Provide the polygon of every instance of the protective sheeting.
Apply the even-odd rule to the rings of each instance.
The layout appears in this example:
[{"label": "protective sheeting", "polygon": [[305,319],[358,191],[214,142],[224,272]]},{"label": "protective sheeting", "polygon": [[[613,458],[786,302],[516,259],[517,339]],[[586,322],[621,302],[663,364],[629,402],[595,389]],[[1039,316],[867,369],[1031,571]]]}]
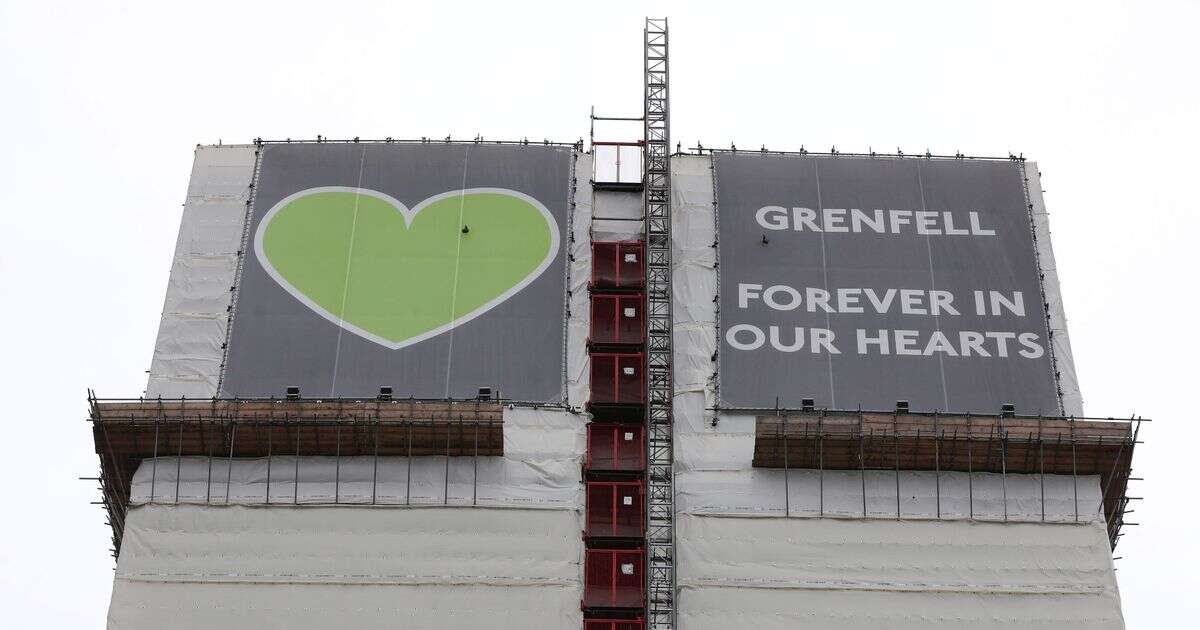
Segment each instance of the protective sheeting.
[{"label": "protective sheeting", "polygon": [[548,510],[419,508],[187,506],[136,506],[129,511],[108,619],[109,630],[180,628],[279,629],[298,630],[338,627],[355,628],[435,628],[474,629],[503,623],[507,627],[580,628],[581,622],[582,514],[573,510]]},{"label": "protective sheeting", "polygon": [[[162,457],[143,461],[133,477],[130,503],[285,504],[331,504],[426,505],[516,507],[581,510],[584,502],[579,470],[586,445],[584,416],[563,411],[517,408],[504,410],[504,457],[387,457],[278,456],[254,459],[231,459],[218,457]],[[288,445],[279,445],[284,453]]]},{"label": "protective sheeting", "polygon": [[255,148],[250,146],[197,147],[147,386],[146,396],[209,398],[217,394],[227,327],[227,320],[246,214],[256,162]]},{"label": "protective sheeting", "polygon": [[[672,253],[673,271],[672,282],[673,298],[674,386],[676,395],[711,391],[715,374],[713,367],[718,319],[716,302],[718,275],[716,271],[716,237],[714,223],[713,182],[711,159],[699,156],[674,156],[672,160]],[[684,419],[692,418],[689,412]]]},{"label": "protective sheeting", "polygon": [[1097,476],[1026,475],[983,473],[896,471],[843,471],[787,470],[763,469],[690,471],[686,475],[686,482],[680,480],[676,496],[678,510],[683,513],[755,516],[831,517],[885,519],[972,519],[982,521],[1032,522],[1104,522],[1100,509],[1100,484]]},{"label": "protective sheeting", "polygon": [[1079,416],[1083,415],[1082,396],[1069,336],[1062,296],[1061,287],[1052,245],[1048,214],[1045,205],[1037,162],[1028,162],[1024,166],[1039,264],[1043,278],[1042,283],[1045,299],[1048,306],[1049,326],[1055,363],[1059,381],[1064,414]]},{"label": "protective sheeting", "polygon": [[566,374],[567,402],[572,408],[581,410],[588,401],[590,389],[590,377],[587,341],[590,331],[590,297],[588,287],[592,271],[592,203],[593,193],[590,181],[580,175],[592,172],[593,155],[576,152],[573,173],[573,203],[570,223],[568,295]]},{"label": "protective sheeting", "polygon": [[594,213],[591,225],[592,239],[596,241],[623,241],[640,239],[643,227],[641,222],[644,212],[642,194],[634,192],[596,190],[593,194]]},{"label": "protective sheeting", "polygon": [[808,627],[836,630],[957,628],[1058,629],[1067,627],[1117,630],[1124,627],[1104,522],[1081,524],[1006,524],[957,521],[909,521],[817,519],[752,519],[682,515],[679,520],[678,567],[680,626],[692,630],[752,627],[763,630]]}]

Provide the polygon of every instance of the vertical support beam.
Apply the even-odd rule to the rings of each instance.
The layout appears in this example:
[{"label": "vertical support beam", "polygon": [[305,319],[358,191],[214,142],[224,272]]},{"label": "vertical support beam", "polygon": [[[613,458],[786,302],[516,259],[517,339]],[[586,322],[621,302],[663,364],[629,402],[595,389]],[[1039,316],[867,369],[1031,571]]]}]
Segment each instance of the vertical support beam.
[{"label": "vertical support beam", "polygon": [[668,34],[666,18],[647,18],[644,33],[644,206],[646,234],[646,343],[647,404],[646,409],[647,463],[647,627],[653,630],[672,630],[675,625],[675,540],[674,531],[672,329],[669,101],[668,96]]}]

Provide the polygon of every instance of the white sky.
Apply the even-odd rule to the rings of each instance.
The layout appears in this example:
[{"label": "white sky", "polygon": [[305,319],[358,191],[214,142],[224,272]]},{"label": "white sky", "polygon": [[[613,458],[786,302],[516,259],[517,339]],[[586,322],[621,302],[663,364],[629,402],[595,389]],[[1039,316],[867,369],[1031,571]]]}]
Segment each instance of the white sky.
[{"label": "white sky", "polygon": [[108,531],[92,485],[75,479],[97,473],[85,407],[85,387],[107,396],[137,396],[144,387],[195,144],[291,137],[443,136],[574,140],[587,134],[589,106],[611,116],[640,114],[642,20],[646,11],[671,17],[673,136],[686,145],[827,149],[995,154],[1022,152],[1041,166],[1086,409],[1091,415],[1154,417],[1135,459],[1137,509],[1119,551],[1118,574],[1129,628],[1176,627],[1200,615],[1195,569],[1200,562],[1194,461],[1200,430],[1186,398],[1197,395],[1198,229],[1195,184],[1198,180],[1200,3],[886,2],[722,3],[724,11],[694,3],[485,3],[330,3],[16,2],[0,0],[0,290],[4,347],[0,375],[5,451],[0,458],[0,605],[7,627],[102,628],[111,586]]}]

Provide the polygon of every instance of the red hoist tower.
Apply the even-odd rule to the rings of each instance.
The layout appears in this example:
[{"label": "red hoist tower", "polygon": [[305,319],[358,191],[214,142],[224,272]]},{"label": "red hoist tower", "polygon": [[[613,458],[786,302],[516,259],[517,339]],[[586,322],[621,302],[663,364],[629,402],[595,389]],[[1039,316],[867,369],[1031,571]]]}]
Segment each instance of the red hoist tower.
[{"label": "red hoist tower", "polygon": [[[675,627],[674,510],[672,427],[672,374],[668,100],[667,95],[667,20],[647,19],[644,35],[644,110],[642,118],[597,117],[593,112],[592,156],[595,165],[604,156],[612,158],[603,175],[594,167],[591,188],[610,198],[623,197],[620,207],[642,207],[641,216],[616,218],[593,214],[593,221],[632,220],[642,224],[636,238],[592,242],[593,266],[589,292],[591,323],[588,344],[591,368],[590,421],[584,475],[586,488],[584,630],[637,630]],[[595,121],[643,123],[643,137],[636,141],[596,141]]]}]

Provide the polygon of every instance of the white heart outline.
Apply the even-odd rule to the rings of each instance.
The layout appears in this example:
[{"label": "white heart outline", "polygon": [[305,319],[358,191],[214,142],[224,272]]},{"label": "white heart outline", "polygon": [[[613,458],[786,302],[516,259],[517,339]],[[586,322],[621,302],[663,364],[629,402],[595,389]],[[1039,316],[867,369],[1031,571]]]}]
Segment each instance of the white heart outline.
[{"label": "white heart outline", "polygon": [[[393,350],[410,346],[448,331],[479,316],[504,302],[541,276],[557,256],[560,245],[559,225],[546,207],[535,198],[515,190],[493,187],[472,188],[449,191],[426,198],[410,210],[405,204],[390,196],[372,189],[340,186],[323,186],[305,189],[289,195],[278,202],[262,217],[256,229],[254,240],[255,255],[260,265],[278,284],[299,301],[324,319],[363,338]],[[283,277],[266,256],[263,247],[264,231],[275,215],[291,202],[301,197],[326,192],[344,192],[373,197],[391,204],[401,215],[408,230],[413,219],[427,206],[447,198],[486,193],[502,194],[525,201],[541,213],[550,229],[550,245],[546,256],[538,266],[519,282],[475,310],[438,327],[397,343],[360,328],[341,318],[337,317],[310,299]]]}]

